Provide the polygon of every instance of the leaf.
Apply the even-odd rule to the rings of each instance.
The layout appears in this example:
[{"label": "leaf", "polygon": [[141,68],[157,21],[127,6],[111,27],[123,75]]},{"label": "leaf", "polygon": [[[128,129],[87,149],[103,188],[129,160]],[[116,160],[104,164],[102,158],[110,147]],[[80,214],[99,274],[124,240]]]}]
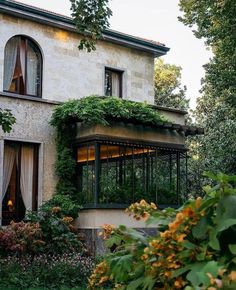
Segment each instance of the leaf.
[{"label": "leaf", "polygon": [[199,239],[203,239],[205,237],[208,230],[208,225],[207,218],[205,215],[204,218],[203,216],[194,228],[193,227],[192,233],[195,238]]},{"label": "leaf", "polygon": [[228,246],[232,254],[236,255],[236,244],[229,244]]},{"label": "leaf", "polygon": [[144,280],[144,277],[141,277],[133,281],[129,284],[127,286],[127,290],[133,290],[138,289],[138,287],[142,285]]},{"label": "leaf", "polygon": [[217,238],[217,232],[215,231],[211,232],[210,235],[209,245],[212,249],[216,250],[220,250],[220,246],[219,241]]}]

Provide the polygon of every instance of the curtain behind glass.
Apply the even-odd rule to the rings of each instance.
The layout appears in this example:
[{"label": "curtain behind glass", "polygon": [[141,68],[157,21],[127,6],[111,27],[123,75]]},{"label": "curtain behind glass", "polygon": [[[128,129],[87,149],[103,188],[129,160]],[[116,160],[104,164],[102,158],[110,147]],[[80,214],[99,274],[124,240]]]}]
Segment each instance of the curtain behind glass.
[{"label": "curtain behind glass", "polygon": [[120,78],[119,74],[115,73],[112,73],[112,96],[115,96],[120,97]]},{"label": "curtain behind glass", "polygon": [[38,92],[37,91],[39,79],[39,61],[38,56],[32,45],[28,42],[27,61],[27,94],[33,95],[37,95]]},{"label": "curtain behind glass", "polygon": [[26,43],[24,39],[21,39],[20,42],[20,60],[21,68],[22,76],[24,84],[25,87],[25,69],[26,53]]},{"label": "curtain behind glass", "polygon": [[23,145],[21,151],[21,169],[20,184],[20,188],[22,197],[26,210],[32,210],[32,206],[33,186],[33,175],[34,155],[34,147],[30,145]]},{"label": "curtain behind glass", "polygon": [[12,173],[14,163],[16,155],[16,149],[13,147],[6,145],[4,147],[4,152],[3,171],[3,183],[1,200],[2,202],[4,198],[7,191]]},{"label": "curtain behind glass", "polygon": [[4,58],[4,79],[3,88],[5,91],[9,91],[10,89],[10,88],[14,74],[16,63],[17,54],[17,50],[19,39],[18,37],[14,37],[10,39],[6,45],[5,49]]}]

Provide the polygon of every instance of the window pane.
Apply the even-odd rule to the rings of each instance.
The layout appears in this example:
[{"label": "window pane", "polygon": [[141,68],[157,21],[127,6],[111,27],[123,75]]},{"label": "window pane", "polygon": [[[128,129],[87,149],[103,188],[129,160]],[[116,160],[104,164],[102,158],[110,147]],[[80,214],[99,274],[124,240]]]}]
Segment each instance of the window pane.
[{"label": "window pane", "polygon": [[32,42],[28,41],[27,56],[27,94],[32,95],[39,95],[40,86],[41,80],[40,76],[41,74],[40,59],[40,55],[38,50]]},{"label": "window pane", "polygon": [[77,181],[79,193],[79,198],[81,203],[85,204],[89,204],[93,203],[94,199],[95,183],[95,146],[93,145],[87,145],[85,146],[79,147],[77,150],[77,172],[78,176],[77,177]]},{"label": "window pane", "polygon": [[105,72],[105,95],[108,96],[113,96],[122,97],[122,72],[118,71],[114,71],[109,69],[106,69]]},{"label": "window pane", "polygon": [[38,47],[29,39],[25,37],[21,36],[17,36],[10,39],[6,45],[5,49],[4,62],[4,86],[3,84],[4,91],[7,91],[23,95],[27,95],[40,96],[41,92],[41,71],[42,61],[40,52]]},{"label": "window pane", "polygon": [[19,41],[20,40],[16,37],[14,37],[9,40],[5,48],[4,61],[4,81],[3,88],[6,92],[7,91],[15,92],[17,88],[16,85],[16,80],[17,78],[14,74],[16,68],[17,54],[17,49]]}]

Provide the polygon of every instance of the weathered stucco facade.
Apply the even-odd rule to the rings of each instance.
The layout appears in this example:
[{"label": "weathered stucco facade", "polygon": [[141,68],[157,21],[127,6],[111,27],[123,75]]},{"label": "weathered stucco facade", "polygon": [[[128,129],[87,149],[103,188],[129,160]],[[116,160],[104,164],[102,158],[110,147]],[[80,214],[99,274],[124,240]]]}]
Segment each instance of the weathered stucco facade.
[{"label": "weathered stucco facade", "polygon": [[62,29],[45,25],[3,14],[0,14],[0,81],[0,90],[3,90],[3,79],[4,49],[7,42],[10,38],[16,35],[25,35],[32,38],[39,46],[41,50],[43,58],[43,66],[42,95],[43,99],[58,101],[65,101],[71,98],[79,98],[93,94],[104,95],[104,75],[105,67],[108,67],[124,71],[123,82],[123,98],[141,102],[145,101],[152,104],[154,103],[153,77],[153,71],[154,59],[152,55],[119,45],[101,41],[98,43],[96,51],[89,53],[85,51],[80,51],[78,47],[80,36],[73,32],[69,32]]}]

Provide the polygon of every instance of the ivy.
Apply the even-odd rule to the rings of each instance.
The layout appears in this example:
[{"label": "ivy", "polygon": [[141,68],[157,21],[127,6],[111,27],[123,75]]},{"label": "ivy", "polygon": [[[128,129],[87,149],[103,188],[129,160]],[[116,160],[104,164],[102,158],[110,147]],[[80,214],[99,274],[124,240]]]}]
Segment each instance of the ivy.
[{"label": "ivy", "polygon": [[65,126],[63,125],[67,124],[80,121],[85,123],[89,125],[93,125],[98,124],[108,125],[111,119],[119,119],[124,121],[128,121],[138,123],[145,125],[157,125],[161,122],[166,122],[167,120],[156,110],[146,103],[142,103],[125,100],[115,97],[106,97],[90,96],[77,100],[70,100],[59,106],[55,110],[52,117],[51,124],[56,127]]},{"label": "ivy", "polygon": [[120,99],[116,97],[108,97],[89,96],[78,100],[70,100],[56,107],[52,116],[51,123],[56,129],[56,146],[57,152],[56,169],[56,173],[59,179],[56,190],[57,194],[68,195],[75,199],[76,199],[76,186],[75,182],[76,178],[76,162],[73,157],[72,141],[76,135],[76,122],[82,122],[88,125],[97,125],[95,124],[109,125],[112,120],[119,120],[147,125],[154,125],[168,121],[149,105],[145,103],[139,103]]},{"label": "ivy", "polygon": [[76,27],[79,33],[83,36],[79,44],[78,48],[81,50],[86,49],[88,53],[96,49],[95,45],[97,40],[102,38],[102,33],[105,29],[109,27],[109,19],[113,13],[108,6],[109,0],[70,0],[71,4],[72,17],[73,17]]},{"label": "ivy", "polygon": [[11,111],[6,109],[7,110],[4,110],[0,108],[0,126],[1,126],[3,131],[9,133],[11,131],[12,127],[12,126],[15,122],[16,120],[14,116],[12,115]]}]

